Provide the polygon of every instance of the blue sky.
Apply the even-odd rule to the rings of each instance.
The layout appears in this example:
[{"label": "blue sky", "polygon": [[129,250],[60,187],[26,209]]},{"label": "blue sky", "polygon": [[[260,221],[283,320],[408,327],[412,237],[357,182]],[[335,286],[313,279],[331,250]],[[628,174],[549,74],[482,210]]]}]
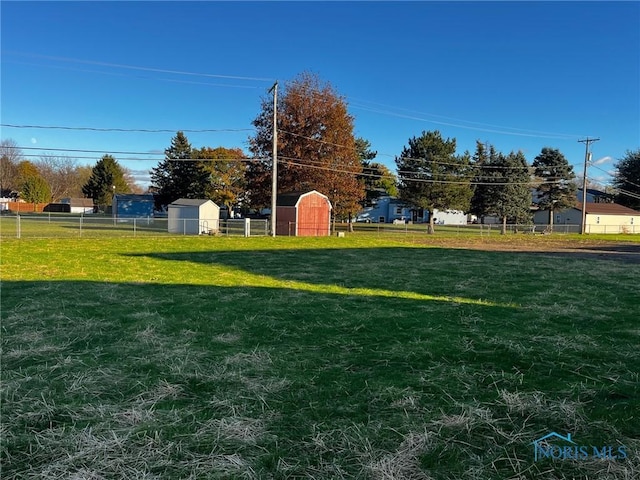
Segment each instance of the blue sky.
[{"label": "blue sky", "polygon": [[369,140],[380,161],[395,170],[394,159],[415,135],[438,129],[445,138],[456,138],[459,153],[474,150],[476,140],[488,142],[504,153],[522,150],[530,163],[543,147],[558,148],[581,175],[585,152],[584,137],[601,138],[591,146],[594,162],[588,176],[606,183],[615,162],[628,150],[640,149],[640,2],[106,2],[1,2],[1,124],[143,130],[166,129],[170,132],[128,132],[1,127],[1,138],[15,140],[27,155],[53,154],[77,158],[79,163],[92,165],[105,153],[111,153],[145,183],[146,172],[158,164],[176,131],[184,129],[193,146],[241,148],[248,153],[247,141],[262,100],[276,80],[283,84],[305,71],[315,73],[344,97],[355,120],[355,135]]}]

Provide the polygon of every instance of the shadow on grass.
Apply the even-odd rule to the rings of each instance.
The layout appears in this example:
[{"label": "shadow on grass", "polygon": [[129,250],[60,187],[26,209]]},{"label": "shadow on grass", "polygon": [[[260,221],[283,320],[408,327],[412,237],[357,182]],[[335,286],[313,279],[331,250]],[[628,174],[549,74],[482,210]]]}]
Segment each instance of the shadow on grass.
[{"label": "shadow on grass", "polygon": [[[317,291],[275,286],[63,281],[7,281],[2,283],[3,404],[2,419],[9,436],[3,444],[2,458],[7,479],[32,473],[90,478],[89,466],[106,478],[128,478],[116,469],[119,457],[130,464],[129,479],[150,471],[162,478],[186,478],[195,471],[201,478],[214,474],[222,478],[242,477],[242,472],[225,472],[225,459],[248,465],[263,478],[335,477],[326,460],[339,467],[344,478],[371,478],[361,472],[381,471],[387,460],[397,466],[410,463],[411,469],[395,478],[420,478],[419,457],[427,474],[445,479],[451,471],[473,471],[479,457],[487,467],[485,478],[512,478],[515,464],[532,465],[530,442],[551,429],[578,432],[600,441],[603,427],[607,438],[633,439],[638,429],[637,411],[640,406],[633,332],[626,335],[619,329],[636,327],[631,317],[618,321],[616,333],[587,317],[577,329],[570,314],[549,313],[528,305],[521,309],[480,304],[352,294]],[[340,279],[360,256],[349,262],[347,250],[334,252],[334,262],[314,251],[265,251],[248,260],[245,252],[206,253],[242,275],[270,273],[265,283],[298,267],[311,283],[330,273]],[[347,279],[352,287],[435,293],[439,287],[435,274],[443,265],[422,268],[416,279],[394,280],[371,268]],[[469,269],[439,277],[453,288],[487,262],[500,256],[491,253],[476,264],[462,252]],[[190,251],[177,262],[210,263],[212,257]],[[411,249],[391,249],[388,261],[394,263]],[[414,258],[424,262],[443,252],[418,253]],[[506,453],[515,463],[500,466]],[[409,262],[400,272],[407,276],[413,267]],[[514,286],[506,280],[501,296]],[[431,290],[422,284],[431,278]]]},{"label": "shadow on grass", "polygon": [[[501,299],[497,288],[490,292],[481,286],[474,288],[474,278],[479,279],[478,285],[487,279],[486,265],[498,260],[496,252],[480,254],[476,251],[444,249],[440,248],[424,249],[401,247],[384,248],[314,249],[281,249],[220,251],[216,250],[163,253],[147,253],[125,254],[134,257],[144,257],[164,261],[233,269],[243,280],[238,279],[238,284],[294,289],[319,293],[376,297],[390,297],[460,303],[515,307],[514,302]],[[216,285],[216,278],[211,278],[212,283]]]},{"label": "shadow on grass", "polygon": [[[124,254],[177,263],[233,268],[241,275],[245,275],[245,284],[257,286],[269,284],[274,287],[348,295],[359,295],[372,297],[392,297],[460,303],[513,307],[534,302],[535,293],[548,286],[541,279],[556,275],[560,280],[570,271],[577,281],[591,282],[603,268],[623,271],[631,256],[640,262],[640,246],[631,245],[596,249],[553,252],[540,251],[502,252],[464,249],[395,247],[375,248],[335,248],[189,251],[185,252]],[[564,294],[571,295],[570,287]],[[621,291],[627,291],[622,284]]]},{"label": "shadow on grass", "polygon": [[[128,253],[113,253],[83,264],[92,280],[22,281],[2,281],[3,424],[10,435],[1,454],[8,478],[20,478],[26,472],[40,472],[42,478],[79,476],[100,457],[106,459],[93,477],[126,478],[113,470],[121,457],[134,468],[129,479],[151,472],[161,478],[207,477],[242,478],[244,471],[223,473],[226,464],[248,465],[263,478],[375,478],[386,464],[411,465],[412,471],[400,472],[394,478],[420,478],[419,462],[429,477],[446,478],[453,472],[473,472],[479,461],[488,466],[483,478],[516,478],[515,465],[531,466],[531,441],[552,430],[573,433],[585,441],[632,440],[640,430],[636,308],[638,276],[622,262],[603,262],[597,255],[573,260],[531,253],[495,252],[446,248],[287,248],[231,250],[238,243],[202,241],[196,245],[176,240],[169,253],[149,252],[154,246],[126,242]],[[565,478],[578,478],[568,465]],[[65,264],[65,276],[78,264]],[[603,478],[588,469],[589,478]]]}]

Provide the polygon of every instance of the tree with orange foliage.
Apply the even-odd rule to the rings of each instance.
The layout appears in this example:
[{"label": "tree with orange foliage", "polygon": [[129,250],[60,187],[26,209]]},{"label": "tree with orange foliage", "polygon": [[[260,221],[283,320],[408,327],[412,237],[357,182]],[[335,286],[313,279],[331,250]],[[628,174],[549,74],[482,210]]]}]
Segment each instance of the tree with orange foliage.
[{"label": "tree with orange foliage", "polygon": [[[303,73],[285,85],[284,92],[278,99],[277,110],[278,145],[278,193],[301,192],[315,190],[329,197],[336,217],[345,219],[359,211],[361,201],[364,197],[364,188],[359,179],[362,169],[354,134],[354,118],[348,113],[346,103],[328,83],[322,83],[315,74]],[[256,134],[249,139],[250,150],[253,155],[264,160],[250,164],[247,171],[248,191],[251,204],[255,209],[270,205],[271,195],[272,148],[273,134],[273,99],[265,97],[262,102],[262,110],[253,123],[257,130]]]}]

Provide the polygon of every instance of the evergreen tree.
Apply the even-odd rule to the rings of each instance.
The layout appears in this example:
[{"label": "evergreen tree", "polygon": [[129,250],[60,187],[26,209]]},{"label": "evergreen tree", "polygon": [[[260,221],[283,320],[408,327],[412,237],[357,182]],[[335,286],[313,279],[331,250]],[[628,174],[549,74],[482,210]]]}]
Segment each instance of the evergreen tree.
[{"label": "evergreen tree", "polygon": [[92,169],[92,173],[87,182],[82,188],[82,193],[87,197],[93,199],[95,205],[103,207],[112,205],[113,195],[117,193],[129,193],[130,189],[124,178],[124,173],[122,168],[113,156],[107,154],[100,159]]},{"label": "evergreen tree", "polygon": [[397,196],[398,192],[397,187],[397,180],[394,174],[384,165],[380,163],[371,161],[377,156],[377,152],[370,150],[370,142],[359,137],[356,141],[356,147],[362,166],[362,173],[360,180],[364,186],[365,196],[361,202],[361,206],[366,207],[372,206],[380,196],[384,195]]},{"label": "evergreen tree", "polygon": [[576,204],[577,198],[576,194],[577,188],[573,181],[575,174],[572,167],[564,156],[559,150],[545,147],[541,152],[534,160],[533,164],[535,176],[539,179],[537,204],[542,209],[548,209],[550,213],[549,220],[550,229],[553,229],[554,215],[554,211],[574,207]]},{"label": "evergreen tree", "polygon": [[171,146],[165,149],[165,159],[158,164],[151,172],[152,188],[157,191],[157,206],[165,206],[180,198],[206,198],[206,194],[209,183],[209,173],[203,168],[203,163],[194,158],[192,146],[182,131],[178,131],[171,141]]},{"label": "evergreen tree", "polygon": [[363,172],[361,177],[365,190],[365,197],[361,204],[364,207],[372,206],[381,196],[388,195],[394,197],[398,196],[397,180],[395,175],[383,164],[376,162],[363,162]]},{"label": "evergreen tree", "polygon": [[449,209],[468,211],[472,194],[470,182],[472,175],[469,154],[457,156],[455,152],[456,148],[456,139],[443,140],[439,131],[422,132],[421,137],[409,139],[409,146],[403,149],[401,156],[395,158],[400,179],[398,187],[400,198],[410,205],[427,210],[429,214],[429,233],[434,233],[433,209]]},{"label": "evergreen tree", "polygon": [[490,188],[489,210],[502,220],[502,234],[506,234],[506,225],[508,221],[515,223],[529,223],[531,219],[531,207],[532,197],[530,172],[523,152],[512,153],[506,156],[500,153],[492,164],[495,168],[491,177],[496,180]]},{"label": "evergreen tree", "polygon": [[493,192],[493,185],[488,183],[493,179],[496,168],[495,164],[498,154],[493,146],[476,141],[476,150],[472,158],[474,175],[473,182],[473,194],[470,206],[470,213],[479,217],[481,223],[484,223],[484,217],[493,213],[491,203]]},{"label": "evergreen tree", "polygon": [[640,210],[640,148],[634,151],[627,151],[625,157],[619,160],[615,166],[616,170],[613,185],[617,189],[616,202],[620,204],[636,210]]}]

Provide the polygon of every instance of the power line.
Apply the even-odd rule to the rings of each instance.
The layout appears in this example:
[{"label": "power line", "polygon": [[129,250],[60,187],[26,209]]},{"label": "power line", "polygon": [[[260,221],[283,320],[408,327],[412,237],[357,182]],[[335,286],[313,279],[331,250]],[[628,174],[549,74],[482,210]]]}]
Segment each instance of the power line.
[{"label": "power line", "polygon": [[613,177],[617,180],[619,180],[627,184],[640,188],[640,185],[635,183],[631,181],[625,177],[617,174],[613,174],[599,167],[594,165],[590,165],[591,167],[601,171],[606,174]]},{"label": "power line", "polygon": [[[349,102],[347,97],[341,97],[350,106],[363,110],[395,117],[432,123],[459,128],[509,135],[542,138],[552,138],[562,140],[569,140],[577,137],[580,135],[549,132],[490,124],[455,118],[428,113],[413,111],[412,110],[365,101],[372,105],[376,105],[389,109],[396,109],[400,112],[409,112],[407,113],[399,113],[389,110],[385,110],[370,107],[365,104],[359,104],[359,102]],[[321,95],[321,92],[310,91],[312,92],[305,92],[306,95],[296,92],[288,92],[297,96],[303,98],[310,93],[314,95]],[[422,117],[429,116],[450,120],[450,121],[435,120]]]},{"label": "power line", "polygon": [[[256,162],[254,163],[265,161],[267,158],[214,158],[216,159],[208,158],[196,158],[174,159],[154,159],[138,157],[119,157],[117,161],[162,161],[166,160],[178,162],[194,161],[203,162],[245,162],[249,163]],[[77,156],[73,155],[72,159],[94,160],[100,158],[97,156]],[[40,158],[48,156],[44,154],[27,154],[22,157],[31,158]],[[106,155],[110,155],[108,152]]]},{"label": "power line", "polygon": [[[284,130],[278,129],[278,132],[283,133],[316,142],[324,144],[356,150],[356,148],[330,142],[290,132]],[[460,164],[435,161],[431,159],[409,157],[407,156],[401,156],[393,155],[397,159],[407,160],[428,161],[433,164],[456,166],[460,166]],[[523,167],[511,166],[506,166],[488,165],[484,164],[481,168],[506,169],[519,169]],[[533,171],[533,167],[528,166],[526,167]],[[469,165],[473,167],[474,163]],[[446,156],[441,158],[447,158]]]},{"label": "power line", "polygon": [[27,125],[5,124],[0,124],[0,126],[4,127],[20,129],[56,129],[61,130],[84,131],[115,132],[157,133],[174,133],[178,131],[189,133],[235,132],[252,131],[256,129],[150,129],[128,128],[112,128],[90,127],[57,126],[53,125]]},{"label": "power line", "polygon": [[[77,68],[59,65],[47,65],[47,68],[53,68],[86,73],[93,73],[103,75],[122,77],[127,77],[146,80],[156,80],[165,82],[218,87],[224,87],[246,89],[258,89],[262,87],[247,85],[228,84],[204,82],[189,80],[184,80],[168,78],[152,77],[135,74],[124,73],[120,72],[110,72],[102,70],[94,70],[81,68]],[[25,62],[4,62],[15,64],[39,67],[41,65]]]},{"label": "power line", "polygon": [[[48,152],[91,153],[117,155],[153,155],[157,156],[166,154],[163,152],[142,152],[120,151],[89,150],[83,149],[56,148],[40,147],[14,146],[7,146],[6,148],[18,150],[36,150]],[[526,168],[530,171],[533,171],[533,167],[529,166],[525,167],[509,166],[483,165],[482,168],[489,168],[499,170],[519,169]],[[437,165],[452,166],[460,167],[462,165],[458,163],[444,162],[428,159],[429,163]],[[401,159],[421,161],[428,160],[423,158],[403,157],[397,157]],[[325,164],[321,161],[296,159],[292,157],[291,159],[303,161],[309,163],[314,163]],[[155,160],[147,158],[131,158],[131,160]],[[37,155],[23,155],[27,157],[36,157],[45,155],[45,153]],[[473,164],[469,164],[468,167],[472,169],[477,167]],[[201,159],[195,158],[191,160],[211,160],[209,159]],[[286,159],[290,157],[281,156]],[[78,158],[88,158],[86,157],[75,157]]]},{"label": "power line", "polygon": [[[455,181],[418,178],[413,178],[398,176],[399,181],[417,182],[439,184],[483,185],[530,185],[534,186],[535,182],[477,182],[467,180]],[[287,160],[287,164],[292,165],[321,170],[339,173],[346,173],[359,176],[359,173],[347,170],[343,170],[325,166],[320,166],[297,162],[291,160]],[[384,178],[384,175],[377,175],[378,178]],[[376,175],[372,173],[371,177],[376,177]],[[548,182],[551,183],[560,183],[560,181],[556,182]]]},{"label": "power line", "polygon": [[[527,133],[533,135],[537,135],[548,138],[572,139],[580,135],[549,132],[499,125],[485,123],[444,116],[426,112],[420,112],[401,108],[397,109],[401,111],[434,117],[457,122],[462,122],[474,125],[503,129],[513,130],[516,132],[503,132],[516,134],[521,133]],[[392,106],[370,102],[366,100],[361,100],[363,101],[378,106],[386,108],[397,108]],[[371,107],[361,106],[357,108],[366,109]],[[474,128],[461,125],[459,125],[463,128]],[[428,119],[423,119],[426,121],[433,121]],[[388,113],[383,111],[379,113]],[[454,126],[458,126],[458,124],[453,124]]]},{"label": "power line", "polygon": [[[550,133],[546,134],[538,133],[528,133],[523,129],[512,128],[515,130],[522,130],[520,131],[514,131],[500,130],[493,128],[479,127],[457,123],[447,122],[434,120],[406,114],[396,113],[389,111],[376,110],[364,107],[355,107],[358,108],[376,113],[380,113],[392,116],[436,124],[440,125],[492,133],[517,136],[540,138],[552,138],[566,140],[572,138],[576,138],[563,134],[554,134]],[[467,121],[470,123],[475,123],[479,124],[479,122],[475,122]],[[513,127],[502,127],[505,128],[511,128]]]},{"label": "power line", "polygon": [[6,148],[28,150],[42,150],[49,151],[70,152],[87,153],[110,154],[138,155],[165,155],[165,152],[140,152],[118,151],[112,151],[108,152],[103,150],[96,150],[74,149],[56,148],[34,147],[14,147],[10,146]]},{"label": "power line", "polygon": [[253,81],[270,82],[274,80],[262,77],[254,77],[231,75],[212,74],[184,71],[130,65],[78,59],[74,58],[50,56],[44,55],[5,51],[2,55],[20,55],[28,57],[65,62],[101,66],[124,69],[152,72],[159,73],[164,73],[189,76],[194,76],[210,78],[217,78],[238,80]]},{"label": "power line", "polygon": [[[398,113],[387,110],[374,109],[363,104],[358,104],[359,98],[355,102],[347,103],[361,109],[393,116],[434,123],[448,126],[509,135],[546,138],[567,139],[574,138],[578,135],[548,132],[489,124],[410,110],[398,107],[394,107],[369,101],[369,104],[387,108],[395,108],[408,114]],[[3,56],[8,54],[55,61],[91,65],[113,68],[188,76],[228,79],[247,81],[272,82],[273,78],[217,74],[213,74],[131,65],[63,57],[51,56],[18,52],[4,51]],[[433,116],[456,122],[464,122],[470,125],[436,120],[409,115],[409,113],[426,116]],[[336,95],[337,98],[348,100],[345,96]],[[321,92],[311,91],[306,93],[318,94]]]},{"label": "power line", "polygon": [[640,193],[630,192],[626,190],[614,188],[614,192],[615,191],[623,195],[636,199],[640,199]]},{"label": "power line", "polygon": [[[310,161],[297,158],[280,156],[278,163],[338,173],[345,173],[360,177],[367,177],[380,179],[385,178],[389,178],[389,175],[382,174],[368,173],[362,171],[346,170],[328,166],[319,161]],[[506,185],[534,185],[535,181],[525,182],[486,182],[471,180],[463,180],[459,181],[449,180],[439,180],[424,178],[414,178],[406,176],[407,174],[414,175],[428,175],[428,173],[419,173],[404,171],[399,171],[397,175],[391,174],[392,177],[401,182],[416,182],[438,184],[457,184],[480,185],[491,185],[495,186]],[[190,161],[209,162],[234,162],[257,163],[266,161],[272,159],[263,157],[253,158],[223,158],[219,159],[203,158],[197,158],[193,157],[181,159],[154,159],[135,157],[126,157],[118,159],[121,161],[151,161],[155,160],[162,161],[167,160],[175,162],[186,162]],[[52,150],[68,152],[93,153],[104,154],[147,154],[139,152],[112,152],[106,153],[103,151],[75,149],[47,149]],[[38,150],[38,147],[7,147],[9,148]],[[28,154],[24,157],[41,157],[45,154]],[[95,156],[91,157],[85,156],[75,157],[73,158],[90,159],[95,159]],[[493,178],[491,177],[473,177],[476,178]],[[165,155],[161,153],[155,153],[155,155]],[[557,181],[552,183],[561,183],[561,181]],[[313,164],[318,162],[320,165]]]},{"label": "power line", "polygon": [[[338,99],[347,101],[347,104],[361,109],[392,116],[439,124],[454,127],[509,135],[567,140],[577,136],[570,134],[549,132],[490,124],[410,110],[372,102],[367,102],[377,107],[373,109],[365,104],[359,104],[359,98],[354,102],[348,103],[348,99],[344,96],[336,95]],[[232,75],[214,74],[149,67],[64,57],[60,57],[9,51],[2,54],[18,55],[40,59],[100,66],[111,68],[133,70],[189,76],[230,79],[246,81],[274,81],[270,78]],[[107,131],[118,132],[163,133],[173,132],[178,130],[159,129],[155,130],[147,129],[103,129],[88,127],[71,127],[17,126],[6,124],[2,126],[18,128],[55,128],[71,130]],[[251,131],[248,129],[225,129],[219,130],[207,129],[199,130],[182,130],[188,132],[230,132]],[[407,113],[399,113],[388,110],[381,110],[378,106],[386,109],[395,108],[400,112],[409,112]],[[436,117],[452,121],[442,121],[422,117],[425,116]],[[322,92],[311,90],[304,94],[320,95]],[[394,157],[395,155],[384,153],[377,154],[386,157]],[[289,131],[284,133],[295,135]],[[308,138],[314,141],[320,141],[316,139]],[[464,126],[461,122],[469,124]]]}]

